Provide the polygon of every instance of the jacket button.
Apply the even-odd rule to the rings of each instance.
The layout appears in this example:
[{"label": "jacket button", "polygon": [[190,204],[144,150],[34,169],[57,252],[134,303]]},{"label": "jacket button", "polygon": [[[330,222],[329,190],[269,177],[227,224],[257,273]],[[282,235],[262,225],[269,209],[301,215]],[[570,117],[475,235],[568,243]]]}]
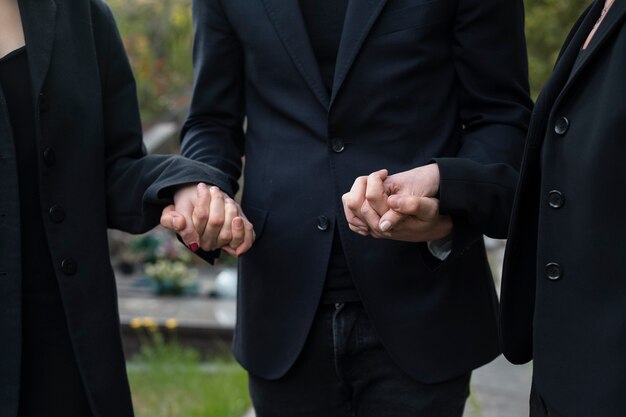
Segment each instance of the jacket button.
[{"label": "jacket button", "polygon": [[549,192],[548,197],[548,203],[550,207],[554,209],[558,209],[562,207],[563,206],[565,202],[565,198],[563,194],[559,191],[558,190],[554,190]]},{"label": "jacket button", "polygon": [[43,152],[43,156],[45,164],[48,166],[52,166],[54,165],[56,160],[55,153],[53,149],[49,147],[46,147]]},{"label": "jacket button", "polygon": [[561,266],[557,263],[548,263],[545,267],[545,273],[547,278],[551,280],[555,281],[561,278],[562,276],[562,270]]},{"label": "jacket button", "polygon": [[74,275],[77,273],[77,268],[78,268],[77,264],[75,260],[70,258],[68,258],[61,261],[61,268],[64,274],[69,276]]},{"label": "jacket button", "polygon": [[321,231],[325,231],[328,229],[330,224],[329,219],[325,216],[319,216],[317,220],[317,228]]},{"label": "jacket button", "polygon": [[332,139],[332,150],[336,153],[340,153],[344,151],[345,147],[344,141],[340,139]]},{"label": "jacket button", "polygon": [[44,94],[42,91],[39,95],[39,107],[42,112],[47,112],[50,108],[50,102],[47,94]]},{"label": "jacket button", "polygon": [[49,210],[49,215],[51,220],[56,223],[60,223],[64,221],[65,219],[65,213],[64,209],[60,206],[58,205],[54,205],[56,206],[52,206]]},{"label": "jacket button", "polygon": [[569,128],[569,120],[565,117],[560,117],[556,122],[555,127],[554,129],[556,134],[562,136],[566,134]]}]

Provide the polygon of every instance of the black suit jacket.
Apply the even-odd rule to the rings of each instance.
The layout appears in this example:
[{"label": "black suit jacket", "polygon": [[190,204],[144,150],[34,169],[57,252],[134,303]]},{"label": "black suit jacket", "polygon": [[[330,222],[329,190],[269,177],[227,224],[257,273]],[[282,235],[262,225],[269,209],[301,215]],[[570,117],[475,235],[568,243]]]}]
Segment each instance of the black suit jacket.
[{"label": "black suit jacket", "polygon": [[[350,0],[339,50],[332,92],[326,90],[309,41],[297,0],[194,0],[196,84],[190,114],[183,131],[182,154],[220,169],[230,177],[229,193],[235,192],[245,155],[243,210],[255,226],[257,241],[240,262],[239,313],[233,349],[239,361],[254,375],[272,379],[286,374],[304,345],[322,293],[335,227],[339,230],[350,272],[368,314],[391,357],[412,376],[426,382],[442,381],[488,362],[498,354],[495,293],[482,242],[482,233],[505,237],[531,104],[528,95],[522,2],[517,0]],[[455,226],[453,254],[442,264],[426,251],[424,245],[360,237],[348,230],[341,203],[341,195],[349,190],[355,178],[385,167],[395,173],[428,163],[436,158],[441,170],[441,212],[453,215]]]},{"label": "black suit jacket", "polygon": [[[133,232],[142,232],[156,225],[163,207],[169,203],[173,186],[200,181],[226,183],[221,174],[206,166],[180,157],[145,156],[133,76],[112,16],[100,0],[20,0],[36,113],[38,146],[41,157],[39,175],[41,211],[75,353],[94,416],[133,416],[120,338],[115,283],[109,260],[106,229],[111,227]],[[17,170],[7,110],[0,101],[0,262],[0,416],[16,417],[20,386],[21,320],[21,258],[29,262],[38,262],[26,253],[20,253],[20,222],[29,220],[20,218]],[[64,209],[65,220],[55,223],[47,212],[53,205]],[[48,157],[54,152],[54,161]]]},{"label": "black suit jacket", "polygon": [[587,36],[600,14],[604,1],[597,1],[583,15],[568,38],[553,74],[539,98],[534,111],[513,215],[504,268],[501,318],[503,353],[514,363],[524,363],[534,358],[535,383],[538,391],[557,412],[568,417],[587,417],[591,416],[620,417],[626,415],[626,261],[624,250],[626,199],[622,193],[626,186],[625,154],[626,106],[626,2],[615,2],[575,70],[572,66]]}]

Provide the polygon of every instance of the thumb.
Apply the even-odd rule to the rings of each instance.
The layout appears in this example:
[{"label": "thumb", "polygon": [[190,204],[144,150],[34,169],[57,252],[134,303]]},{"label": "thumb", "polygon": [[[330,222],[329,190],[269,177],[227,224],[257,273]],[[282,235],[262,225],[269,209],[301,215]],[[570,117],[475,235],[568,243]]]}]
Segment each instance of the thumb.
[{"label": "thumb", "polygon": [[194,226],[192,218],[197,199],[197,186],[190,186],[179,191],[176,195],[174,209],[177,216],[176,222],[178,227],[177,232],[186,246],[191,250],[195,252],[200,248],[200,237]]},{"label": "thumb", "polygon": [[186,246],[194,252],[199,249],[199,237],[193,226],[193,222],[189,221],[184,215],[176,211],[174,205],[170,205],[164,209],[160,220],[160,224],[167,229],[178,233]]},{"label": "thumb", "polygon": [[393,195],[388,198],[388,204],[393,210],[406,215],[414,216],[423,221],[429,221],[435,219],[439,214],[439,202],[436,198],[421,197],[406,195]]},{"label": "thumb", "polygon": [[192,204],[178,204],[177,206],[178,210],[173,212],[174,219],[172,221],[179,226],[178,227],[177,231],[186,246],[191,250],[195,252],[199,249],[200,238],[192,220],[193,210],[194,208]]},{"label": "thumb", "polygon": [[379,227],[383,233],[389,232],[408,216],[406,215],[395,211],[392,209],[390,209],[381,217],[379,223]]},{"label": "thumb", "polygon": [[185,218],[179,213],[175,209],[175,205],[170,205],[165,207],[162,213],[160,220],[160,224],[165,228],[172,231],[177,232],[185,228]]}]

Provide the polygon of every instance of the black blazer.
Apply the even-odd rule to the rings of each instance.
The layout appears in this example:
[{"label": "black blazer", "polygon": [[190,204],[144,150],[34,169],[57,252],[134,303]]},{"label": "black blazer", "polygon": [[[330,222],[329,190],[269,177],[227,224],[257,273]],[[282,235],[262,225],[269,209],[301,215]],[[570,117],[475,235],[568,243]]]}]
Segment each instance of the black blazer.
[{"label": "black blazer", "polygon": [[[181,184],[203,181],[222,181],[221,175],[208,167],[179,157],[145,156],[133,76],[111,13],[100,0],[19,0],[24,25],[37,123],[37,137],[41,159],[39,177],[43,219],[66,313],[67,321],[77,360],[94,416],[133,416],[120,338],[115,283],[108,255],[106,227],[135,232],[145,231],[158,223],[162,208],[171,201],[172,188]],[[21,259],[30,255],[20,252],[20,211],[15,156],[7,111],[0,93],[0,294],[0,414],[4,417],[16,416],[20,384],[21,320]],[[64,210],[65,220],[55,223],[47,212],[54,205]]]},{"label": "black blazer", "polygon": [[[496,322],[497,302],[482,240],[482,233],[505,237],[531,105],[528,95],[522,0],[351,0],[339,49],[332,92],[326,90],[309,41],[297,0],[194,0],[196,84],[190,114],[183,131],[182,154],[220,169],[230,178],[229,194],[235,192],[245,154],[245,181],[242,208],[256,228],[257,241],[241,261],[237,328],[234,343],[235,356],[253,375],[273,379],[284,375],[301,351],[319,303],[336,225],[339,231],[351,273],[368,315],[392,358],[413,377],[426,382],[442,381],[488,362],[499,353]],[[348,229],[341,204],[341,195],[349,190],[355,178],[385,167],[395,173],[428,163],[436,157],[441,169],[441,212],[454,215],[455,228],[453,254],[442,264],[426,251],[424,245],[360,237]]]},{"label": "black blazer", "polygon": [[626,1],[615,2],[575,70],[572,66],[588,34],[600,14],[604,1],[597,1],[583,15],[568,38],[553,74],[539,98],[534,111],[513,215],[504,268],[501,316],[503,350],[507,358],[515,363],[524,363],[533,358],[536,389],[558,413],[570,417],[621,417],[626,415],[626,258],[624,254],[626,230],[626,197],[622,194],[626,187],[625,142],[626,119]]}]

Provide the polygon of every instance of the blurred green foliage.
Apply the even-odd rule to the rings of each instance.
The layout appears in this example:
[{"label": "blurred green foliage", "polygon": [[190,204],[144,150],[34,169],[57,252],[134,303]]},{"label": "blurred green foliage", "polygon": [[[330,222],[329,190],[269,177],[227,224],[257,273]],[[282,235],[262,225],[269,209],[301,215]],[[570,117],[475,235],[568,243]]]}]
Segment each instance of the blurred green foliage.
[{"label": "blurred green foliage", "polygon": [[[185,116],[190,97],[193,74],[191,57],[192,31],[191,0],[108,0],[118,22],[137,79],[139,99],[144,120],[148,125],[157,119],[179,120]],[[526,31],[528,47],[531,86],[534,98],[551,72],[561,46],[574,22],[591,0],[524,0],[526,8]]]},{"label": "blurred green foliage", "polygon": [[107,0],[115,16],[136,76],[138,93],[144,123],[149,124],[160,119],[177,120],[185,116],[188,104],[193,76],[191,56],[192,32],[191,0]]},{"label": "blurred green foliage", "polygon": [[526,12],[526,34],[528,47],[531,90],[535,98],[552,71],[562,45],[575,21],[585,8],[592,1],[588,0],[525,0]]}]

